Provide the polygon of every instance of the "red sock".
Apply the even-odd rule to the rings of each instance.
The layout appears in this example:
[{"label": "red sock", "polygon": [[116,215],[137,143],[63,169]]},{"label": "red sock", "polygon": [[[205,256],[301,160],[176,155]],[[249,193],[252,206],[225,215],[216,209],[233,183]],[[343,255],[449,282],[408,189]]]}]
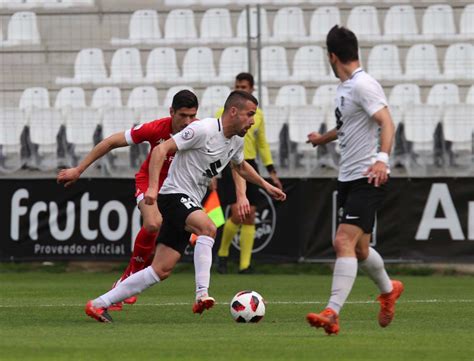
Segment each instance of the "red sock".
[{"label": "red sock", "polygon": [[142,227],[136,237],[134,246],[132,256],[127,267],[122,276],[120,280],[122,281],[131,275],[141,270],[146,266],[151,254],[154,252],[157,233],[149,233]]}]

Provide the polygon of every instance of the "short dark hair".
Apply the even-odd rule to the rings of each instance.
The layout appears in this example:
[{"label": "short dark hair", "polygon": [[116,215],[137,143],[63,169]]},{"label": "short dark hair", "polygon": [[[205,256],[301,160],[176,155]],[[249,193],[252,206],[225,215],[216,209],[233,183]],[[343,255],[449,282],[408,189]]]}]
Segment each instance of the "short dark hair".
[{"label": "short dark hair", "polygon": [[254,104],[258,106],[258,100],[251,94],[247,92],[239,90],[236,90],[231,92],[226,101],[224,105],[224,112],[233,107],[240,109],[243,107],[246,101],[250,101],[254,103]]},{"label": "short dark hair", "polygon": [[235,79],[237,80],[235,81],[248,81],[251,87],[253,88],[254,86],[254,78],[252,74],[246,72],[242,72],[237,75]]},{"label": "short dark hair", "polygon": [[350,30],[342,26],[335,25],[328,33],[326,40],[327,49],[328,53],[334,53],[339,59],[343,63],[347,63],[351,61],[359,60],[358,50],[358,41],[356,35]]},{"label": "short dark hair", "polygon": [[198,100],[196,96],[193,92],[190,91],[185,89],[178,92],[174,95],[171,106],[175,111],[182,108],[198,108]]}]

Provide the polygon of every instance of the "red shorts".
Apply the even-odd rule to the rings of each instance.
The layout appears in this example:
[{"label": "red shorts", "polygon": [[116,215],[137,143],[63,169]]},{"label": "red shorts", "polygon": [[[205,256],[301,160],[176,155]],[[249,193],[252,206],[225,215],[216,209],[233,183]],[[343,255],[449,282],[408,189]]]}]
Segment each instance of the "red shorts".
[{"label": "red shorts", "polygon": [[137,204],[142,200],[144,199],[144,196],[148,188],[149,181],[148,180],[148,176],[137,174],[135,178],[135,182],[136,188],[135,196]]}]

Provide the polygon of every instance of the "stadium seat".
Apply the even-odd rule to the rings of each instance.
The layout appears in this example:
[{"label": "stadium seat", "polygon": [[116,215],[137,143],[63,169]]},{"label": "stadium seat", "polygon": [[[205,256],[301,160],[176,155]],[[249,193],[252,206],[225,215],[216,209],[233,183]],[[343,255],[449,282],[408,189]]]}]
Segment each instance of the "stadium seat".
[{"label": "stadium seat", "polygon": [[14,171],[20,168],[22,164],[20,155],[21,141],[21,136],[26,124],[26,121],[24,112],[18,108],[6,108],[2,107],[0,110],[0,144],[1,148],[0,153],[0,172],[5,173]]},{"label": "stadium seat", "polygon": [[333,26],[337,24],[341,24],[341,18],[339,8],[335,6],[323,6],[316,9],[313,13],[311,17],[310,24],[310,35],[309,33],[310,40],[317,41],[321,41],[325,40],[328,32]]},{"label": "stadium seat", "polygon": [[111,40],[111,45],[127,46],[141,44],[153,44],[158,42],[161,40],[162,36],[159,24],[158,14],[155,10],[149,9],[145,9],[141,10],[137,10],[132,14],[129,25],[129,39],[113,38]]},{"label": "stadium seat", "polygon": [[275,102],[275,106],[303,106],[307,105],[306,92],[306,88],[301,85],[285,85],[280,88],[277,94]]},{"label": "stadium seat", "polygon": [[367,65],[368,71],[372,76],[379,80],[395,80],[395,81],[403,79],[402,69],[400,63],[398,47],[392,44],[381,44],[373,47],[370,52]]},{"label": "stadium seat", "polygon": [[444,60],[444,78],[448,80],[462,80],[466,79],[470,80],[474,80],[474,45],[467,43],[457,43],[449,46],[446,52]]},{"label": "stadium seat", "polygon": [[233,33],[232,29],[230,13],[228,9],[222,8],[211,8],[206,11],[201,21],[200,28],[200,42],[203,43],[231,43],[233,40]]},{"label": "stadium seat", "polygon": [[443,119],[443,130],[444,140],[452,143],[450,149],[453,153],[466,152],[468,157],[468,164],[472,165],[474,121],[473,123],[474,105],[451,105],[446,107]]},{"label": "stadium seat", "polygon": [[39,45],[41,42],[40,34],[39,34],[37,21],[36,14],[32,12],[17,12],[12,15],[9,21],[8,26],[8,37],[1,44],[0,42],[0,47],[4,47],[24,45]]},{"label": "stadium seat", "polygon": [[409,49],[406,57],[405,66],[406,71],[405,74],[405,79],[410,81],[415,80],[428,80],[432,81],[437,79],[441,79],[440,71],[438,61],[437,50],[433,44],[423,43],[414,45]]},{"label": "stadium seat", "polygon": [[30,110],[34,108],[50,108],[50,102],[48,89],[41,87],[34,87],[32,88],[28,88],[24,90],[21,96],[19,104],[19,108],[23,110]]},{"label": "stadium seat", "polygon": [[427,99],[426,103],[429,105],[442,106],[448,105],[459,104],[460,100],[459,89],[457,85],[452,83],[443,83],[441,84],[435,84],[430,90]]},{"label": "stadium seat", "polygon": [[403,84],[398,84],[393,87],[390,94],[389,99],[389,106],[398,106],[404,109],[409,106],[419,104],[421,104],[420,88],[417,84],[407,83],[401,83]]},{"label": "stadium seat", "polygon": [[288,107],[276,106],[270,105],[265,108],[264,114],[265,118],[265,132],[266,138],[270,148],[273,158],[274,162],[277,162],[281,167],[282,163],[282,159],[280,150],[283,146],[286,150],[288,148],[288,144],[283,144],[281,143],[287,141],[287,136],[286,139],[281,136],[283,126],[288,123]]},{"label": "stadium seat", "polygon": [[219,73],[218,77],[220,81],[225,82],[229,82],[234,80],[235,76],[241,72],[248,71],[248,51],[246,47],[234,46],[236,47],[229,47],[225,48],[221,55],[219,66]]},{"label": "stadium seat", "polygon": [[211,86],[206,88],[202,94],[201,98],[200,107],[210,107],[214,108],[214,113],[219,108],[223,107],[226,100],[231,91],[231,89],[227,86],[222,86],[216,85],[218,86]]},{"label": "stadium seat", "polygon": [[160,106],[156,107],[152,107],[140,108],[138,112],[137,124],[141,124],[146,123],[154,120],[159,119],[170,116],[169,108],[171,108],[168,106]]},{"label": "stadium seat", "polygon": [[440,115],[439,108],[435,106],[423,105],[415,105],[410,107],[410,111],[405,112],[404,119],[404,126],[405,136],[408,141],[413,143],[413,150],[416,152],[420,151],[429,153],[433,152],[434,133],[436,127],[441,120]]},{"label": "stadium seat", "polygon": [[290,80],[297,81],[328,81],[330,77],[326,66],[327,58],[323,49],[318,46],[303,46],[296,51],[293,63],[293,73]]},{"label": "stadium seat", "polygon": [[[242,41],[245,41],[247,38],[247,14],[245,8],[240,14],[237,23],[237,28],[236,37]],[[261,37],[263,40],[267,40],[269,36],[267,13],[265,9],[261,7],[260,20],[260,25]],[[258,33],[257,24],[257,8],[250,8],[250,34],[252,38],[256,38]]]},{"label": "stadium seat", "polygon": [[160,47],[152,50],[149,55],[147,61],[145,83],[174,83],[180,76],[176,58],[176,52],[174,48],[168,47]]},{"label": "stadium seat", "polygon": [[58,109],[63,109],[63,111],[67,111],[72,108],[85,108],[86,106],[85,93],[83,89],[78,87],[69,87],[63,88],[57,94],[54,107]]},{"label": "stadium seat", "polygon": [[68,78],[58,77],[55,82],[60,85],[72,85],[88,83],[97,84],[103,84],[107,83],[107,73],[104,60],[104,56],[102,50],[97,48],[87,48],[81,50],[76,57],[74,67],[74,78]]},{"label": "stadium seat", "polygon": [[456,34],[456,30],[454,20],[453,10],[451,6],[446,4],[437,4],[435,5],[430,5],[424,12],[422,23],[422,37],[423,41],[430,41],[438,39],[447,39],[447,40],[455,38]]},{"label": "stadium seat", "polygon": [[377,9],[373,6],[355,6],[351,11],[348,18],[347,23],[347,27],[353,31],[357,36],[359,40],[372,41],[379,41],[381,38],[381,33],[379,24],[378,17]]},{"label": "stadium seat", "polygon": [[170,87],[167,92],[164,101],[163,106],[167,108],[171,107],[173,98],[176,93],[181,90],[188,90],[196,94],[195,90],[191,87],[183,85],[178,85],[176,86]]},{"label": "stadium seat", "polygon": [[169,12],[165,22],[165,41],[168,43],[173,43],[180,42],[178,43],[189,42],[195,42],[197,38],[197,34],[195,22],[194,13],[191,9],[174,9]]},{"label": "stadium seat", "polygon": [[396,130],[398,128],[399,124],[403,122],[403,118],[404,110],[402,107],[395,105],[393,105],[389,104],[389,111],[394,124]]},{"label": "stadium seat", "polygon": [[253,94],[257,99],[259,102],[259,106],[264,107],[270,104],[269,96],[269,92],[267,87],[266,86],[262,86],[262,93],[260,97],[258,86],[255,86],[255,90],[254,90]]},{"label": "stadium seat", "polygon": [[135,115],[132,109],[120,107],[110,107],[107,111],[103,113],[102,125],[103,129],[103,138],[107,137],[118,132],[122,132],[126,130],[131,128],[136,122]]},{"label": "stadium seat", "polygon": [[474,104],[474,85],[472,85],[469,89],[467,94],[466,97],[465,103],[468,104]]},{"label": "stadium seat", "polygon": [[143,75],[140,57],[140,51],[136,48],[123,48],[115,51],[111,61],[110,73],[111,73],[110,79],[113,84],[138,84],[143,83]]},{"label": "stadium seat", "polygon": [[337,85],[322,85],[317,88],[314,94],[312,101],[312,105],[324,108],[330,112],[334,112],[336,105],[335,98],[336,100]]},{"label": "stadium seat", "polygon": [[289,78],[289,73],[286,55],[286,51],[284,47],[278,46],[267,46],[262,48],[261,54],[262,60],[262,67],[261,72],[263,81],[268,81],[287,82]]},{"label": "stadium seat", "polygon": [[385,17],[384,24],[384,30],[383,41],[392,41],[415,40],[420,36],[416,19],[415,9],[410,5],[397,5],[395,6],[391,6]]},{"label": "stadium seat", "polygon": [[474,4],[468,4],[470,5],[466,5],[461,15],[459,27],[459,38],[463,40],[468,39],[474,39]]},{"label": "stadium seat", "polygon": [[[31,113],[29,122],[31,142],[39,146],[38,152],[37,165],[40,168],[51,168],[56,166],[55,162],[57,145],[57,138],[60,128],[63,123],[63,117],[60,110],[50,108],[48,109],[45,108],[41,109],[37,109]],[[40,158],[47,155],[45,162],[41,162]]]},{"label": "stadium seat", "polygon": [[121,92],[119,88],[115,87],[102,87],[95,90],[92,97],[91,106],[92,108],[101,109],[105,109],[115,107],[121,107],[122,105]]},{"label": "stadium seat", "polygon": [[217,79],[212,50],[208,47],[194,47],[189,49],[184,56],[182,69],[183,71],[181,81],[187,83],[191,82],[212,83]]},{"label": "stadium seat", "polygon": [[101,122],[100,114],[96,109],[90,108],[74,108],[74,110],[69,113],[66,119],[66,138],[69,143],[74,144],[74,155],[77,156],[85,153],[91,150],[94,143],[94,133],[97,127]]},{"label": "stadium seat", "polygon": [[157,107],[159,106],[158,95],[157,89],[153,87],[149,86],[141,86],[133,89],[129,95],[127,103],[127,107],[134,109],[138,108]]},{"label": "stadium seat", "polygon": [[273,35],[271,39],[275,43],[291,41],[290,42],[304,41],[307,40],[307,36],[306,31],[303,13],[302,9],[298,7],[283,7],[278,10],[273,23]]}]

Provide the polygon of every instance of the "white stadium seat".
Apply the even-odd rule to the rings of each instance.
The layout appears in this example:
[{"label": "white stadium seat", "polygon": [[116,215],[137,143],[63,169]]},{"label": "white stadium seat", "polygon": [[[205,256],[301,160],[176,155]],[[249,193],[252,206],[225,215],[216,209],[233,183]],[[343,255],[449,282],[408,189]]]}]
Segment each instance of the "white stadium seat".
[{"label": "white stadium seat", "polygon": [[223,107],[226,100],[231,91],[231,89],[227,86],[221,86],[211,86],[206,88],[203,93],[201,97],[200,107],[212,107],[216,109]]},{"label": "white stadium seat", "polygon": [[310,32],[309,36],[311,40],[320,41],[325,40],[328,32],[334,25],[341,24],[341,18],[339,8],[335,6],[323,6],[317,8],[313,13],[311,17],[310,24]]},{"label": "white stadium seat", "polygon": [[140,51],[136,48],[123,48],[115,51],[111,61],[110,72],[110,78],[112,83],[117,84],[121,84],[125,83],[132,84],[143,83],[143,75],[140,57]]},{"label": "white stadium seat", "polygon": [[149,122],[154,120],[159,119],[170,116],[169,106],[157,106],[159,107],[154,107],[140,108],[138,114],[137,123],[140,124]]},{"label": "white stadium seat", "polygon": [[440,84],[435,84],[430,90],[427,99],[426,103],[429,105],[443,106],[446,105],[459,104],[460,100],[459,89],[457,85],[452,83],[442,83]]},{"label": "white stadium seat", "polygon": [[164,101],[163,106],[169,108],[172,104],[172,100],[175,94],[179,91],[184,90],[188,90],[194,93],[195,93],[195,90],[191,87],[183,85],[177,85],[179,86],[174,86],[169,88],[166,94]]},{"label": "white stadium seat", "polygon": [[446,107],[443,120],[443,131],[444,139],[453,143],[453,151],[467,151],[469,156],[472,157],[474,124],[473,119],[474,109],[474,105],[452,105]]},{"label": "white stadium seat", "polygon": [[262,55],[262,67],[261,72],[263,81],[271,81],[286,82],[289,78],[289,72],[286,55],[286,51],[284,47],[280,46],[267,46],[262,48],[261,57]]},{"label": "white stadium seat", "polygon": [[436,48],[433,44],[424,43],[413,45],[408,51],[405,62],[405,78],[408,80],[430,80],[432,81],[441,78],[437,52]]},{"label": "white stadium seat", "polygon": [[279,89],[275,102],[275,106],[303,106],[307,105],[306,87],[299,85],[285,85]]},{"label": "white stadium seat", "polygon": [[248,51],[246,47],[234,46],[236,47],[231,47],[225,48],[221,55],[219,66],[219,73],[218,77],[220,81],[226,82],[234,80],[235,76],[241,72],[248,71]]},{"label": "white stadium seat", "polygon": [[103,109],[115,107],[121,107],[122,105],[121,92],[119,88],[115,87],[102,87],[95,90],[92,97],[91,106],[92,108]]},{"label": "white stadium seat", "polygon": [[474,45],[467,43],[457,43],[449,46],[446,52],[444,60],[444,78],[448,80],[464,80],[462,79],[474,80]]},{"label": "white stadium seat", "polygon": [[412,5],[396,5],[391,7],[390,8],[385,16],[384,25],[384,32],[383,39],[386,41],[394,41],[411,40],[416,39],[419,35],[418,24],[417,26],[415,10]]},{"label": "white stadium seat", "polygon": [[50,108],[50,101],[48,89],[41,87],[34,87],[32,88],[28,88],[24,90],[21,96],[19,104],[19,108],[25,110],[30,110],[34,108]]},{"label": "white stadium seat", "polygon": [[37,21],[36,14],[32,12],[17,12],[12,15],[9,21],[8,26],[8,35],[4,41],[0,43],[0,47],[16,46],[21,45],[39,45],[41,42],[40,34],[39,34]]},{"label": "white stadium seat", "polygon": [[68,142],[75,145],[75,154],[88,152],[93,147],[94,133],[98,124],[100,124],[101,120],[100,114],[96,109],[90,108],[74,108],[68,115],[66,119],[66,138]]},{"label": "white stadium seat", "polygon": [[459,29],[459,37],[462,39],[474,39],[474,4],[468,4],[470,5],[466,5],[461,15]]},{"label": "white stadium seat", "polygon": [[124,131],[131,128],[136,122],[135,114],[132,109],[128,108],[118,107],[113,107],[108,109],[103,114],[102,124],[103,130],[103,139],[115,133]]},{"label": "white stadium seat", "polygon": [[19,155],[20,151],[20,140],[21,134],[26,124],[26,120],[24,112],[18,108],[0,108],[0,144],[2,147],[2,154],[0,155],[7,156],[10,154],[15,154]]},{"label": "white stadium seat", "polygon": [[193,11],[189,9],[174,9],[169,12],[165,22],[165,40],[170,43],[181,42],[179,43],[191,41],[197,39],[197,34],[194,15]]},{"label": "white stadium seat", "polygon": [[74,108],[85,108],[86,106],[85,94],[84,89],[77,87],[67,87],[61,89],[57,94],[54,107],[59,109]]},{"label": "white stadium seat", "polygon": [[378,18],[378,14],[377,9],[373,6],[355,6],[351,11],[348,18],[347,23],[347,27],[353,31],[357,36],[358,40],[375,41],[380,40],[381,33]]},{"label": "white stadium seat", "polygon": [[398,84],[393,87],[389,97],[389,106],[398,106],[404,109],[409,106],[422,103],[421,101],[420,88],[417,84],[407,83],[401,83],[403,84]]},{"label": "white stadium seat", "polygon": [[451,6],[446,4],[435,4],[437,5],[432,5],[427,8],[424,13],[422,23],[422,37],[424,41],[428,41],[438,39],[451,39],[455,37],[456,31],[454,20],[453,10]]},{"label": "white stadium seat", "polygon": [[160,47],[152,50],[149,55],[147,61],[145,82],[150,83],[161,83],[159,82],[170,83],[175,82],[180,76],[179,70],[178,68],[175,49],[170,47]]},{"label": "white stadium seat", "polygon": [[[236,34],[237,38],[243,41],[247,39],[247,11],[244,9],[240,14],[237,23],[237,30]],[[266,40],[269,36],[267,13],[265,9],[261,7],[260,20],[260,24],[261,38]],[[257,25],[257,8],[250,8],[250,34],[252,38],[256,37],[258,32]]]},{"label": "white stadium seat", "polygon": [[133,89],[129,95],[127,103],[127,107],[132,108],[138,108],[157,107],[159,106],[158,95],[157,89],[153,87],[149,86],[141,86]]},{"label": "white stadium seat", "polygon": [[84,83],[101,84],[107,83],[107,73],[104,60],[104,56],[102,50],[97,48],[87,48],[81,50],[76,57],[74,67],[74,78],[64,78],[60,77],[55,80],[57,84],[67,85],[84,84]]},{"label": "white stadium seat", "polygon": [[162,36],[159,24],[159,19],[156,10],[148,9],[142,9],[134,12],[131,17],[129,25],[129,39],[112,38],[110,42],[114,45],[123,45],[152,44],[157,43],[161,40]]},{"label": "white stadium seat", "polygon": [[207,83],[215,81],[217,77],[211,48],[207,47],[195,47],[188,49],[183,60],[183,66],[182,81],[186,83],[189,82],[196,82]]},{"label": "white stadium seat", "polygon": [[466,97],[465,103],[468,104],[474,104],[474,85],[472,85],[469,89],[467,94]]},{"label": "white stadium seat", "polygon": [[417,105],[410,107],[410,111],[405,112],[404,119],[404,131],[407,141],[413,142],[414,150],[417,151],[424,151],[429,152],[433,150],[434,132],[436,127],[440,120],[440,115],[439,108],[435,106],[423,105]]},{"label": "white stadium seat", "polygon": [[367,65],[368,65],[368,72],[374,77],[379,80],[401,80],[403,77],[400,61],[398,47],[392,44],[381,44],[373,47],[370,52]]},{"label": "white stadium seat", "polygon": [[30,136],[32,142],[40,146],[40,153],[47,152],[51,152],[55,151],[57,142],[56,138],[60,127],[63,123],[62,113],[58,109],[48,108],[38,109],[31,113],[29,125],[30,127]]},{"label": "white stadium seat", "polygon": [[200,41],[203,43],[217,42],[218,43],[229,43],[233,41],[233,34],[231,22],[231,18],[229,10],[224,8],[211,8],[206,11],[201,21],[200,28]]},{"label": "white stadium seat", "polygon": [[323,108],[331,112],[335,110],[336,105],[336,101],[337,85],[322,85],[317,88],[314,94],[312,101],[312,105],[318,106]]},{"label": "white stadium seat", "polygon": [[265,109],[265,132],[267,140],[272,150],[276,150],[280,142],[279,136],[283,125],[288,122],[288,108],[283,106],[268,105]]},{"label": "white stadium seat", "polygon": [[273,32],[272,41],[278,42],[293,41],[303,41],[307,39],[306,31],[303,13],[302,9],[298,7],[283,7],[278,10],[273,23]]},{"label": "white stadium seat", "polygon": [[295,54],[293,64],[293,72],[291,79],[295,81],[324,81],[330,79],[327,68],[327,57],[324,50],[318,46],[304,46],[299,48]]}]

